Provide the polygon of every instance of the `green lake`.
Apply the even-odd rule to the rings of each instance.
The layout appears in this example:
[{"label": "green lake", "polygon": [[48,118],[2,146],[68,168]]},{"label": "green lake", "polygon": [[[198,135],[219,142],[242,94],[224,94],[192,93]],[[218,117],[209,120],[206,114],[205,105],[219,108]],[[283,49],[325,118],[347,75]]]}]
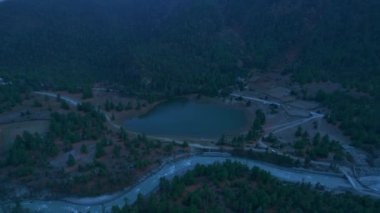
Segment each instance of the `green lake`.
[{"label": "green lake", "polygon": [[132,131],[154,136],[199,139],[216,139],[223,135],[235,135],[244,131],[247,126],[248,120],[245,110],[232,107],[228,105],[207,103],[192,101],[171,101],[159,105],[143,116],[125,121],[125,128]]}]

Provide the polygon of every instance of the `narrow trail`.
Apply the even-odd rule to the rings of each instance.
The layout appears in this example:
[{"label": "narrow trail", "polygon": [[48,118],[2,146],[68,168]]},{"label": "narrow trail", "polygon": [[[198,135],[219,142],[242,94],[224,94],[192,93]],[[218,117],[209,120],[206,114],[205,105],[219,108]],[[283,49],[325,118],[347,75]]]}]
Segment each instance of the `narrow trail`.
[{"label": "narrow trail", "polygon": [[[76,107],[81,104],[81,101],[65,96],[61,96],[60,94],[49,92],[35,91],[37,92],[32,92],[37,95],[45,96],[53,98],[59,98],[64,101],[68,104],[72,106]],[[121,126],[113,122],[111,118],[107,113],[102,110],[99,111],[105,116],[105,117],[107,121],[110,125],[116,129],[120,129],[121,127]]]},{"label": "narrow trail", "polygon": [[[311,121],[323,118],[325,114],[318,113],[313,111],[309,111],[310,117],[285,123],[270,127],[265,129],[267,133],[263,137],[259,139],[258,143],[263,147],[269,148],[269,146],[263,142],[263,138],[268,136],[272,134],[278,133],[301,125]],[[354,175],[350,175],[351,169],[344,166],[338,166],[340,171],[345,177],[355,190],[371,194],[379,195],[377,191],[364,186]],[[230,95],[233,97],[240,98],[244,100],[255,101],[262,104],[269,105],[275,105],[282,108],[286,111],[286,110],[291,108],[291,106],[277,102],[265,100],[253,97],[243,96],[238,94],[234,93]],[[346,144],[341,144],[344,150],[345,150],[349,153],[356,152],[356,148],[353,147]],[[316,161],[311,162],[316,165],[325,165],[327,162]],[[274,153],[281,155],[286,155],[278,150],[271,149]],[[294,155],[289,157],[295,159]]]},{"label": "narrow trail", "polygon": [[[284,131],[288,129],[296,127],[316,119],[324,118],[324,114],[318,113],[310,110],[309,115],[311,115],[307,118],[302,119],[294,121],[267,128],[266,130],[270,130],[268,134],[272,133],[276,133]],[[231,96],[237,98],[241,98],[245,100],[253,101],[266,105],[274,105],[282,108],[286,111],[290,106],[273,101],[270,101],[258,98],[246,96],[243,96],[232,92]]]},{"label": "narrow trail", "polygon": [[59,98],[63,100],[70,105],[75,106],[75,107],[80,104],[82,103],[78,100],[76,100],[66,96],[62,96],[59,94],[49,92],[35,91],[37,92],[33,92],[33,93],[38,95],[45,96],[53,98]]},{"label": "narrow trail", "polygon": [[251,101],[255,101],[266,105],[275,105],[280,107],[281,106],[283,105],[277,102],[270,101],[258,98],[246,96],[244,96],[234,93],[232,93],[231,96],[236,98],[240,98]]},{"label": "narrow trail", "polygon": [[286,130],[289,129],[296,127],[309,122],[313,120],[323,118],[324,116],[324,115],[311,112],[311,117],[295,121],[294,121],[287,123],[272,127],[267,129],[267,130],[271,130],[272,133],[278,133]]}]

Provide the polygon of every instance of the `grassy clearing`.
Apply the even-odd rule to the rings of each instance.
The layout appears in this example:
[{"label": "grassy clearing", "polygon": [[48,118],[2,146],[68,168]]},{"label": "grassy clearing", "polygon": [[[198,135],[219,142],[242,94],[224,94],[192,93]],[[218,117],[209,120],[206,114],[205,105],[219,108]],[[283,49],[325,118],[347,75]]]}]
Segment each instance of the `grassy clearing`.
[{"label": "grassy clearing", "polygon": [[49,125],[49,121],[26,121],[28,122],[23,122],[4,125],[0,125],[0,153],[5,151],[8,150],[14,141],[17,135],[19,135],[26,131],[33,133],[38,133],[42,134],[47,132],[48,130]]}]

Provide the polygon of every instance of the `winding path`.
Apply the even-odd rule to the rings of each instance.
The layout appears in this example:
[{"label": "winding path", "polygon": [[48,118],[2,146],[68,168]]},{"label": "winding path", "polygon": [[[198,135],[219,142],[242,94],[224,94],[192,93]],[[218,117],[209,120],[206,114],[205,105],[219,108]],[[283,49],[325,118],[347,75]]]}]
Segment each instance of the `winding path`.
[{"label": "winding path", "polygon": [[32,93],[43,96],[45,96],[53,98],[58,98],[58,97],[63,100],[69,104],[73,106],[76,106],[80,104],[81,102],[77,100],[70,98],[66,96],[62,96],[59,94],[54,93],[50,92],[35,91],[35,92]]},{"label": "winding path", "polygon": [[[268,128],[267,130],[270,130],[271,133],[276,133],[284,131],[288,129],[296,127],[313,120],[316,119],[323,118],[324,114],[319,113],[311,111],[309,117],[307,118],[302,119],[282,124]],[[274,105],[278,107],[281,107],[286,110],[284,105],[278,102],[270,101],[258,98],[246,96],[243,96],[232,92],[231,96],[237,98],[241,98],[245,100],[251,101],[255,101],[262,104],[267,105]]]},{"label": "winding path", "polygon": [[[75,107],[81,104],[81,101],[65,96],[62,96],[56,93],[49,92],[35,91],[34,94],[38,95],[45,96],[53,98],[59,98],[64,101],[70,105]],[[120,125],[117,124],[113,122],[110,116],[105,112],[101,110],[100,110],[104,115],[108,123],[113,127],[117,129],[119,129],[121,128]]]},{"label": "winding path", "polygon": [[313,120],[316,119],[322,118],[325,116],[322,114],[317,113],[313,112],[310,112],[310,117],[286,123],[276,126],[271,127],[266,130],[271,130],[272,133],[278,133],[286,130],[292,128],[296,127]]},{"label": "winding path", "polygon": [[[262,138],[267,136],[272,133],[275,134],[286,130],[292,128],[296,127],[316,119],[324,118],[324,114],[319,113],[312,111],[309,112],[309,117],[297,120],[271,127],[266,129],[267,133],[259,140],[259,144],[263,147],[267,147],[269,146],[262,142]],[[373,187],[366,187],[356,178],[350,174],[352,170],[344,166],[338,166],[340,171],[346,178],[350,183],[355,190],[358,191],[367,193],[374,194],[375,197],[380,195],[376,189],[378,188],[377,185],[380,185],[380,181],[376,181]],[[265,100],[258,98],[240,95],[236,93],[231,94],[232,97],[241,98],[244,100],[255,101],[267,105],[275,105],[282,108],[286,111],[289,107],[288,105],[277,102]],[[343,149],[352,154],[357,152],[355,148],[346,144],[341,143]],[[313,161],[313,164],[318,165],[322,165],[326,162]],[[272,149],[272,151],[276,152],[277,154],[284,155],[284,154],[277,150]],[[377,176],[376,179],[380,180]],[[293,158],[295,156],[289,156]]]},{"label": "winding path", "polygon": [[240,95],[235,93],[232,93],[231,96],[236,98],[240,98],[251,101],[255,101],[266,105],[274,105],[279,107],[282,106],[280,103],[272,101],[270,101],[258,98],[247,96]]}]

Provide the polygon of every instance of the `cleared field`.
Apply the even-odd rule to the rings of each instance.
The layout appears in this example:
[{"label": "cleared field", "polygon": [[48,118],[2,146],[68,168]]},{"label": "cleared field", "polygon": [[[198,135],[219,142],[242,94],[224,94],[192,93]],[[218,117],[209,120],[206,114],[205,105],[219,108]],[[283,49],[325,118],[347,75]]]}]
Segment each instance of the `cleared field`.
[{"label": "cleared field", "polygon": [[26,121],[28,122],[23,122],[4,125],[0,125],[0,153],[2,153],[8,150],[14,141],[17,135],[19,135],[26,131],[33,133],[44,133],[48,131],[49,123],[49,121]]}]

